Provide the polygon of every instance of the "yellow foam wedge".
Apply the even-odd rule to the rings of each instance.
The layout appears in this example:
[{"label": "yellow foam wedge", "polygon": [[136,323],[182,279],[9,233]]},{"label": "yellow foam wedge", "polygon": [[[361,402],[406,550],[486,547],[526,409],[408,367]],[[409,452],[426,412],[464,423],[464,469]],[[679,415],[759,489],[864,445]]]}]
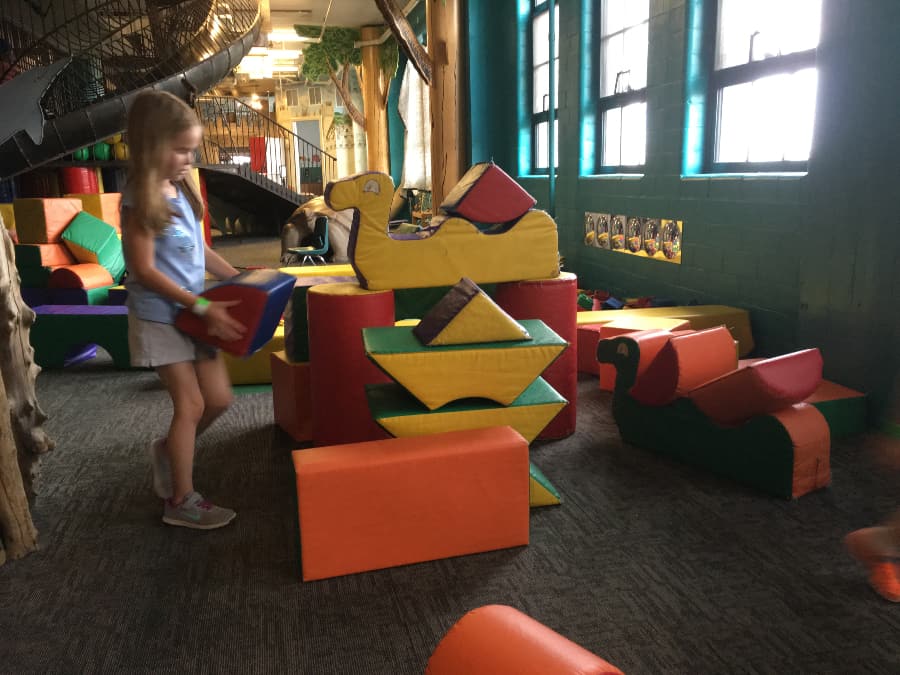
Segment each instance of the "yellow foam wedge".
[{"label": "yellow foam wedge", "polygon": [[414,335],[411,327],[376,327],[363,329],[363,341],[367,356],[380,368],[431,410],[458,399],[476,397],[487,398],[503,405],[510,405],[566,348],[569,344],[538,319],[519,322],[533,338],[529,340],[430,347],[423,346]]},{"label": "yellow foam wedge", "polygon": [[396,437],[405,437],[495,426],[510,426],[518,431],[530,444],[568,402],[543,379],[539,377],[515,400],[507,407],[484,399],[467,399],[450,403],[436,410],[429,410],[398,384],[394,383],[366,385],[366,390],[369,406],[375,421],[390,434]]}]

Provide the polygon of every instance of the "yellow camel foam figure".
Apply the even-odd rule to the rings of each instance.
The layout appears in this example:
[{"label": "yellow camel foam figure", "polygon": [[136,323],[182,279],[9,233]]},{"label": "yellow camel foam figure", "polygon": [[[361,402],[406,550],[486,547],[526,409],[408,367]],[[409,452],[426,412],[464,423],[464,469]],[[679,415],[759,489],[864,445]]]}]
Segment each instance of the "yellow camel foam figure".
[{"label": "yellow camel foam figure", "polygon": [[390,235],[387,224],[394,188],[391,176],[378,172],[367,172],[329,183],[325,195],[326,204],[333,210],[354,209],[348,252],[351,263],[363,288],[374,290],[452,286],[465,276],[479,284],[552,278],[559,276],[557,226],[545,211],[530,210],[512,225],[493,228],[493,232],[483,231],[464,218],[440,216],[434,218],[430,227],[410,235]]}]

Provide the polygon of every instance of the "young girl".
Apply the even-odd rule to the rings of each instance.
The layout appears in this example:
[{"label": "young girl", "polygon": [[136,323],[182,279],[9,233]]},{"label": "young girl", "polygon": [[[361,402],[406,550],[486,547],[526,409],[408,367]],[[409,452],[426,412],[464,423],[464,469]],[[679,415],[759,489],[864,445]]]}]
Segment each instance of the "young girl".
[{"label": "young girl", "polygon": [[190,173],[192,160],[203,134],[197,117],[186,104],[173,95],[158,91],[145,91],[135,98],[128,117],[128,138],[130,153],[129,177],[122,199],[123,247],[128,270],[129,343],[132,366],[155,368],[173,403],[173,415],[166,437],[150,443],[155,492],[165,500],[163,520],[167,524],[207,530],[227,525],[237,515],[232,510],[212,505],[195,491],[192,478],[195,440],[232,402],[231,384],[219,352],[195,341],[173,326],[177,312],[185,306],[206,321],[210,334],[228,340],[240,338],[245,328],[228,314],[226,302],[210,302],[197,296],[204,288],[205,271],[222,280],[239,272],[206,245],[200,226],[203,205]]}]

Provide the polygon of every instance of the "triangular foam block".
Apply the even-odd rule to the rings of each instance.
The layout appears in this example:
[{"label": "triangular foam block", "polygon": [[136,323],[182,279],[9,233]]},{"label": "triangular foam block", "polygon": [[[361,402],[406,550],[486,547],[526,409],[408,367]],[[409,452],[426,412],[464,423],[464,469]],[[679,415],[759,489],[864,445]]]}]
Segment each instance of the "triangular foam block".
[{"label": "triangular foam block", "polygon": [[424,347],[414,335],[411,327],[375,327],[362,329],[364,347],[367,355],[376,365],[431,410],[438,408],[449,402],[463,398],[478,397],[487,398],[503,405],[509,405],[566,349],[568,343],[539,320],[528,320],[520,322],[533,339],[514,342],[485,343]]},{"label": "triangular foam block", "polygon": [[496,426],[511,426],[529,442],[533,441],[566,404],[566,400],[544,380],[539,377],[517,398],[508,407],[483,399],[469,399],[452,402],[436,410],[429,410],[398,384],[394,383],[365,385],[369,407],[376,422],[389,433],[396,437],[417,436],[459,430]]},{"label": "triangular foam block", "polygon": [[529,500],[529,506],[534,507],[557,505],[561,503],[561,497],[555,488],[541,471],[532,463],[530,463]]},{"label": "triangular foam block", "polygon": [[470,279],[464,277],[431,309],[413,330],[414,335],[425,345],[431,346],[511,341],[530,339],[528,332],[499,306]]},{"label": "triangular foam block", "polygon": [[499,167],[492,162],[474,164],[445,198],[440,208],[444,213],[460,216],[474,222],[495,224],[508,222],[519,218],[536,205],[536,200],[515,181]]}]

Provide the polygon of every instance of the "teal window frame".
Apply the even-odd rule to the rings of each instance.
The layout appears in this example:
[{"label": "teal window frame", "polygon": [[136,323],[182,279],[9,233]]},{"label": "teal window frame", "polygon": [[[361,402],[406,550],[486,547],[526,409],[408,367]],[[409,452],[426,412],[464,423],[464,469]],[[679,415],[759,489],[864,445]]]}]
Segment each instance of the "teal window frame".
[{"label": "teal window frame", "polygon": [[715,160],[720,123],[722,90],[726,87],[753,81],[766,76],[792,73],[803,69],[816,67],[816,48],[715,70],[715,61],[718,26],[719,0],[689,0],[687,26],[687,39],[685,108],[685,126],[682,171],[683,176],[734,174],[804,173],[808,170],[809,160],[756,162],[720,162]]},{"label": "teal window frame", "polygon": [[[646,151],[646,129],[645,132],[645,156],[644,163],[631,165],[603,165],[604,133],[604,114],[609,110],[613,110],[637,103],[647,103],[648,83],[641,89],[618,93],[603,97],[599,95],[601,85],[602,69],[598,65],[601,52],[602,10],[603,0],[588,0],[590,19],[584,22],[586,50],[582,57],[592,65],[586,70],[586,81],[585,86],[590,112],[587,116],[591,122],[593,147],[590,148],[593,161],[583,164],[583,168],[596,175],[618,174],[625,175],[642,175],[647,162]],[[648,36],[648,67],[649,63],[649,34]]]},{"label": "teal window frame", "polygon": [[[541,14],[550,12],[552,4],[554,11],[559,5],[558,1],[553,3],[548,0],[533,3],[529,0],[531,4],[525,24],[526,38],[523,70],[528,74],[526,91],[523,104],[527,107],[525,116],[529,121],[529,148],[528,175],[549,176],[551,167],[558,170],[558,159],[554,166],[555,143],[551,141],[551,135],[555,141],[553,126],[559,118],[559,102],[554,100],[555,108],[552,112],[548,105],[547,109],[537,113],[533,111],[534,92],[533,27],[535,19]],[[559,58],[553,53],[556,42],[554,32],[558,30],[558,23],[551,18],[549,22],[550,40],[549,66],[550,70],[548,85],[551,89],[555,84],[554,67]],[[539,141],[538,126],[543,123],[547,124],[548,161],[546,167],[538,167],[538,147]],[[549,91],[545,97],[549,103],[553,98]]]}]

